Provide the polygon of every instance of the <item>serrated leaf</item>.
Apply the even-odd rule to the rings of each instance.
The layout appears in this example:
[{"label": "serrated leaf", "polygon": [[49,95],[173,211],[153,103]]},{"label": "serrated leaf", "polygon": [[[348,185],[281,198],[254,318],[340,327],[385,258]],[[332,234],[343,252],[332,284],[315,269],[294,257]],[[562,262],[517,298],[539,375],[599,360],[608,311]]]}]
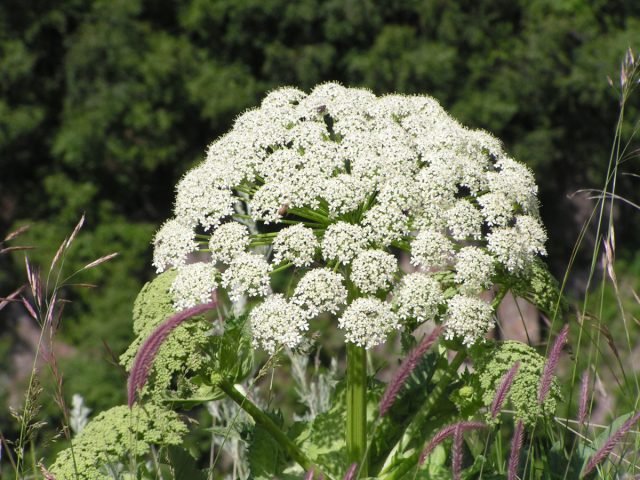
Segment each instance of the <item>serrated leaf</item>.
[{"label": "serrated leaf", "polygon": [[231,317],[225,323],[223,335],[214,339],[213,344],[214,351],[213,355],[216,373],[227,379],[232,383],[239,383],[251,373],[253,366],[253,351],[251,343],[251,335],[248,329],[246,316],[237,318]]}]

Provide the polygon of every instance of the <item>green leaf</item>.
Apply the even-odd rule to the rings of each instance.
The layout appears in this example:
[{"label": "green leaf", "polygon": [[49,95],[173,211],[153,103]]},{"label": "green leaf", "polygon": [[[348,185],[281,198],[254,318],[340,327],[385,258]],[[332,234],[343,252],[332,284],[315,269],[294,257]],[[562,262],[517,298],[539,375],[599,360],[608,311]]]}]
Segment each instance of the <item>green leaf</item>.
[{"label": "green leaf", "polygon": [[[285,453],[281,448],[279,444],[266,429],[259,425],[255,425],[250,435],[248,456],[249,462],[250,474],[249,478],[257,480],[270,480],[274,478],[280,478],[280,475],[286,466],[286,458]],[[280,427],[283,423],[281,414],[272,412],[267,413]]]},{"label": "green leaf", "polygon": [[[349,467],[346,454],[345,428],[346,422],[346,385],[344,380],[337,384],[331,400],[332,408],[326,412],[320,414],[311,422],[300,422],[297,426],[301,431],[296,437],[295,441],[309,457],[313,461],[319,465],[325,473],[334,478],[341,478]],[[373,378],[369,378],[367,390],[367,428],[368,432],[374,432],[374,424],[379,414],[379,402],[385,386]],[[384,433],[389,430],[393,421],[388,415],[375,429],[376,434],[369,449],[370,464],[375,468],[376,458],[381,456],[377,453],[390,447]]]},{"label": "green leaf", "polygon": [[196,468],[196,461],[185,449],[175,446],[170,446],[168,449],[168,455],[173,471],[173,478],[179,479],[202,480],[206,480],[207,476],[206,473]]},{"label": "green leaf", "polygon": [[212,343],[214,363],[215,364],[214,371],[228,380],[232,383],[239,383],[249,375],[253,366],[253,350],[251,344],[251,337],[247,322],[247,316],[241,317],[231,317],[227,319],[224,324],[224,332],[222,336],[214,337]]}]

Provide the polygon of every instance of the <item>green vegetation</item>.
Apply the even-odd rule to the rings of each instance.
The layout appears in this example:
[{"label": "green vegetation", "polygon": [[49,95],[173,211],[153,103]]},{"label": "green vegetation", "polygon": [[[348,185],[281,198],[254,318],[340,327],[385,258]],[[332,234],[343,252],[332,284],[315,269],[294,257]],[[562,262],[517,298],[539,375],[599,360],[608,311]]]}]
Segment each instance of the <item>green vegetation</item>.
[{"label": "green vegetation", "polygon": [[[58,339],[73,347],[74,355],[60,360],[66,396],[80,392],[95,414],[124,402],[126,372],[117,363],[133,340],[148,329],[132,330],[132,310],[137,293],[152,276],[150,240],[162,220],[170,216],[174,185],[189,166],[201,159],[209,142],[228,129],[236,115],[259,102],[267,91],[288,84],[304,89],[330,79],[376,92],[429,93],[465,125],[487,129],[504,141],[508,151],[534,169],[541,191],[542,215],[552,241],[548,244],[551,270],[561,279],[576,238],[591,206],[582,196],[567,198],[578,189],[602,187],[619,104],[606,76],[616,77],[620,60],[628,46],[640,51],[640,3],[620,0],[451,1],[439,0],[398,2],[361,0],[189,0],[185,1],[101,0],[4,0],[0,5],[0,233],[30,224],[20,243],[38,247],[27,255],[45,271],[58,246],[84,211],[88,219],[68,258],[65,270],[74,271],[93,260],[117,250],[119,257],[85,273],[81,281],[99,286],[95,289],[64,289],[68,299]],[[615,208],[620,291],[605,285],[588,301],[588,310],[596,313],[605,344],[600,352],[611,365],[633,366],[633,349],[616,350],[609,338],[625,339],[626,329],[618,319],[620,298],[630,319],[637,318],[638,304],[630,292],[637,289],[640,223],[633,207],[620,201]],[[0,256],[0,297],[16,289],[23,277],[24,251]],[[26,321],[16,307],[0,311],[0,359],[16,353],[16,322]],[[624,412],[638,406],[633,397],[636,372],[628,380],[608,375]],[[40,415],[50,424],[41,431],[42,455],[52,455],[51,440],[60,421],[58,407],[50,403]],[[567,287],[571,293],[585,286],[592,246],[588,245],[579,255]],[[637,177],[619,175],[615,194],[640,205]],[[630,101],[620,131],[623,142],[632,134],[640,110]],[[1,413],[0,430],[7,439],[18,435],[8,414]],[[621,172],[634,173],[633,159],[623,158]],[[7,382],[2,378],[0,400],[9,395]],[[553,311],[553,299],[544,298],[546,311]],[[587,244],[601,241],[588,231]],[[166,365],[164,381],[169,384],[171,367]],[[548,290],[530,292],[531,296],[545,296]]]}]

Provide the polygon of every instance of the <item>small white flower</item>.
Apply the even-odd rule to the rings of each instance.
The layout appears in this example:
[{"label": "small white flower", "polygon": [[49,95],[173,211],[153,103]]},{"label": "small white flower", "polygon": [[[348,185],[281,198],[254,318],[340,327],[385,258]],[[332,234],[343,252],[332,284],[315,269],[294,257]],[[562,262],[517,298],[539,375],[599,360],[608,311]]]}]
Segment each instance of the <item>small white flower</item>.
[{"label": "small white flower", "polygon": [[491,226],[502,226],[508,224],[512,219],[514,214],[513,209],[513,202],[504,193],[496,192],[490,192],[480,196],[477,200],[481,207],[482,212],[488,225]]},{"label": "small white flower", "polygon": [[261,106],[271,109],[281,109],[286,110],[291,109],[306,97],[306,93],[294,87],[282,87],[268,93],[262,101]]},{"label": "small white flower", "polygon": [[472,293],[476,293],[487,288],[491,285],[491,279],[495,272],[495,263],[496,259],[478,247],[469,246],[461,248],[456,257],[456,272],[454,278],[455,282],[459,283],[464,291]]},{"label": "small white flower", "polygon": [[493,310],[491,305],[476,297],[459,294],[451,298],[448,302],[448,314],[444,323],[445,327],[445,331],[444,335],[446,339],[452,339],[456,337],[462,338],[462,344],[470,346],[482,339],[493,325]]},{"label": "small white flower", "polygon": [[158,273],[165,271],[168,267],[180,267],[186,263],[187,256],[198,248],[198,244],[195,240],[195,234],[193,230],[176,219],[172,219],[164,223],[155,236],[153,242],[154,246],[153,263]]},{"label": "small white flower", "polygon": [[413,176],[406,172],[397,172],[396,170],[395,175],[388,177],[383,184],[379,186],[379,192],[376,198],[378,203],[399,210],[406,211],[413,210],[421,205],[421,198],[420,189]]},{"label": "small white flower", "polygon": [[260,255],[249,253],[241,253],[232,260],[229,267],[222,275],[222,283],[223,287],[229,290],[229,296],[232,301],[239,301],[244,295],[253,296],[266,296],[270,290],[270,273],[272,269],[271,265]]},{"label": "small white flower", "polygon": [[241,253],[245,252],[250,242],[249,232],[246,226],[236,222],[230,222],[222,225],[215,230],[211,236],[209,243],[209,247],[213,262],[217,262],[230,263],[234,257]]},{"label": "small white flower", "polygon": [[533,173],[528,167],[513,160],[505,156],[500,159],[496,164],[500,171],[487,173],[489,188],[492,192],[504,194],[512,203],[517,203],[528,213],[537,213],[537,194],[538,190]]},{"label": "small white flower", "polygon": [[244,180],[253,181],[255,177],[254,170],[255,165],[260,161],[260,151],[255,149],[245,134],[232,130],[212,143],[208,148],[205,162],[195,169],[202,169],[203,173],[211,178],[212,182],[219,187],[234,188]]},{"label": "small white flower", "polygon": [[278,265],[284,261],[288,261],[299,267],[308,266],[313,262],[316,250],[319,244],[312,229],[306,227],[302,224],[297,224],[280,230],[273,243],[274,255],[273,262]]},{"label": "small white flower", "polygon": [[381,290],[388,290],[391,286],[398,269],[397,260],[393,255],[381,250],[365,250],[358,254],[351,264],[351,280],[362,293],[369,294],[374,294]]},{"label": "small white flower", "polygon": [[281,207],[292,205],[293,197],[291,189],[288,184],[280,183],[275,184],[269,183],[260,187],[255,193],[249,203],[250,214],[254,220],[261,220],[268,224],[273,222],[277,223],[282,218]]},{"label": "small white flower", "polygon": [[433,230],[421,230],[411,244],[411,264],[429,269],[430,268],[445,266],[450,261],[453,254],[453,245],[449,238],[441,232]]},{"label": "small white flower", "polygon": [[395,241],[400,240],[409,233],[408,223],[409,219],[399,207],[385,204],[379,204],[374,206],[364,214],[362,222],[371,243],[383,246],[388,246]]},{"label": "small white flower", "polygon": [[376,298],[364,297],[366,298],[358,298],[349,305],[339,320],[339,328],[344,329],[346,341],[369,349],[386,341],[387,336],[393,331],[400,328],[397,315],[391,310],[391,305]]},{"label": "small white flower", "polygon": [[344,279],[342,275],[326,268],[311,269],[301,278],[296,287],[291,301],[299,306],[304,308],[308,318],[312,318],[322,313],[327,312],[334,314],[338,312],[339,308],[346,303],[348,293],[344,285]]},{"label": "small white flower", "polygon": [[308,325],[304,313],[301,308],[289,302],[280,294],[274,294],[266,298],[264,302],[253,309],[249,316],[254,346],[262,348],[270,354],[274,354],[278,347],[283,346],[293,349],[299,345],[302,339],[304,331],[308,330]]},{"label": "small white flower", "polygon": [[188,172],[177,185],[177,193],[174,211],[176,215],[182,222],[194,227],[199,223],[207,230],[218,225],[221,219],[233,213],[233,205],[236,201],[231,190],[227,188],[222,188],[215,184],[206,167],[199,167]]},{"label": "small white flower", "polygon": [[170,288],[170,292],[173,297],[173,303],[176,310],[179,311],[201,304],[211,301],[212,293],[217,287],[216,277],[217,271],[212,263],[198,262],[181,267],[178,272]]},{"label": "small white flower", "polygon": [[344,215],[357,209],[366,199],[371,193],[371,188],[365,180],[359,177],[350,174],[342,173],[327,180],[324,191],[322,195],[328,205],[330,216],[333,218]]},{"label": "small white flower", "polygon": [[425,204],[434,203],[445,204],[453,202],[458,189],[455,178],[452,174],[452,168],[450,164],[445,161],[438,160],[425,167],[417,174],[416,179],[417,186],[420,197],[420,203]]},{"label": "small white flower", "polygon": [[481,238],[482,230],[483,216],[479,209],[474,206],[471,202],[465,199],[461,199],[456,201],[453,205],[445,214],[448,227],[451,233],[451,237],[456,240],[474,239],[477,240]]},{"label": "small white flower", "polygon": [[534,217],[526,215],[516,216],[516,224],[512,227],[495,228],[488,236],[488,248],[505,267],[511,272],[515,272],[520,271],[528,267],[538,254],[545,255],[546,251],[544,244],[546,240],[546,234],[540,222]]},{"label": "small white flower", "polygon": [[344,264],[350,263],[358,253],[366,248],[368,242],[366,232],[361,226],[342,222],[338,222],[331,225],[326,229],[322,243],[322,249],[323,257],[327,260],[337,260]]},{"label": "small white flower", "polygon": [[442,289],[438,281],[426,273],[418,272],[406,275],[403,279],[402,284],[395,291],[393,297],[393,304],[400,319],[405,320],[414,319],[421,323],[434,319],[438,313],[438,308],[444,301]]},{"label": "small white flower", "polygon": [[451,203],[447,202],[440,203],[436,201],[423,204],[415,210],[411,225],[413,229],[420,231],[423,230],[445,230],[447,227],[447,220],[444,213],[451,205]]}]

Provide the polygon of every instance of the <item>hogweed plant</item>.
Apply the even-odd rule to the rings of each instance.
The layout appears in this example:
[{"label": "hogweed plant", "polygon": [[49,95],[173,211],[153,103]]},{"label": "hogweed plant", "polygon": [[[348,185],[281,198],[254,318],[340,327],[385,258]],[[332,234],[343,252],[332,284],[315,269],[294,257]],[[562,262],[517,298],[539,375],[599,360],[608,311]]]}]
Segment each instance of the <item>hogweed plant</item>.
[{"label": "hogweed plant", "polygon": [[[307,94],[291,87],[274,90],[258,107],[237,117],[232,129],[209,147],[205,161],[186,174],[177,185],[174,214],[155,235],[153,263],[160,276],[143,288],[134,306],[135,341],[120,360],[129,371],[129,410],[114,410],[129,427],[118,431],[119,440],[134,442],[126,463],[122,449],[95,438],[97,417],[77,437],[78,460],[109,458],[110,475],[167,473],[188,478],[213,478],[227,437],[246,443],[246,468],[235,468],[253,478],[384,478],[518,478],[534,467],[523,459],[526,445],[577,472],[564,453],[535,438],[534,433],[549,428],[561,394],[554,376],[569,331],[562,329],[547,359],[523,343],[495,340],[495,310],[508,292],[527,299],[555,320],[562,304],[558,285],[544,266],[546,234],[538,213],[537,187],[530,170],[510,157],[493,135],[461,126],[429,96],[380,96],[328,82]],[[332,400],[309,409],[294,419],[285,419],[272,400],[261,398],[283,364],[322,348],[325,337],[344,341],[344,357],[329,359],[345,371],[334,381],[319,381]],[[186,431],[173,412],[207,404],[234,401],[237,418],[224,418],[207,471],[198,472],[188,453],[177,446]],[[401,349],[405,358],[386,385],[377,378],[375,368],[385,359],[381,346]],[[64,451],[50,471],[60,478],[93,478]],[[308,388],[298,362],[293,376],[299,393]],[[509,432],[513,441],[510,451],[503,442]],[[153,462],[134,462],[151,453]]]}]

